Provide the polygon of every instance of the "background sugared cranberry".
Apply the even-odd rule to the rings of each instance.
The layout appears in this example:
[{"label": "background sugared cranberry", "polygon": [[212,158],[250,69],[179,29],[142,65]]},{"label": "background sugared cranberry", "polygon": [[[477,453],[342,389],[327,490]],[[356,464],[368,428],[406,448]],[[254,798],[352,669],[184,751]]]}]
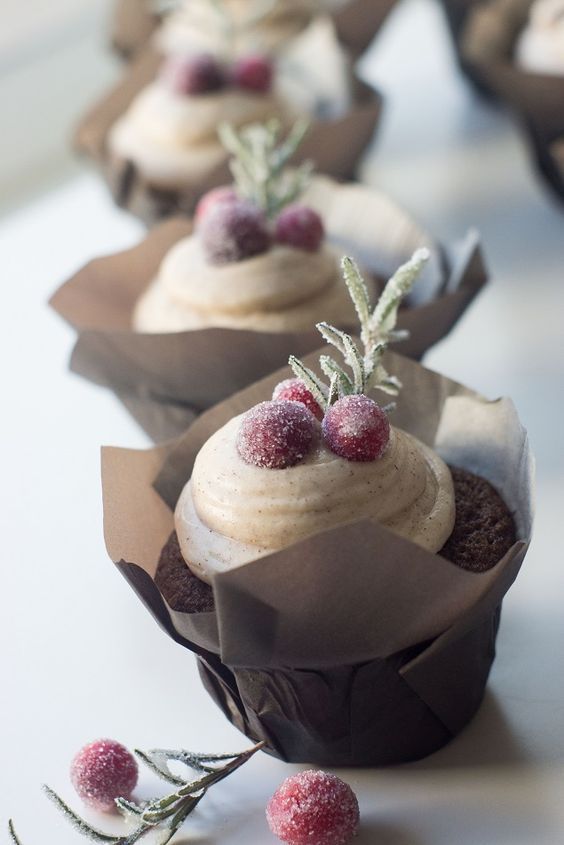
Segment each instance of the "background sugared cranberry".
[{"label": "background sugared cranberry", "polygon": [[318,435],[318,424],[311,412],[300,402],[282,400],[262,402],[248,411],[243,418],[237,439],[237,450],[242,459],[247,463],[255,466],[276,469],[283,469],[297,464],[311,449]]},{"label": "background sugared cranberry", "polygon": [[233,66],[231,72],[231,79],[234,84],[244,89],[258,93],[266,93],[271,90],[273,79],[273,67],[271,61],[266,57],[259,55],[250,55],[237,60]]},{"label": "background sugared cranberry", "polygon": [[115,808],[116,797],[130,798],[138,780],[138,767],[135,758],[122,744],[110,739],[101,739],[84,746],[72,760],[70,773],[71,781],[77,793],[84,802],[95,809],[108,812]]},{"label": "background sugared cranberry", "polygon": [[240,261],[266,252],[270,248],[271,238],[266,218],[263,212],[253,204],[245,200],[239,200],[229,203],[218,203],[209,211],[201,222],[199,230],[206,257],[212,264],[225,264]]},{"label": "background sugared cranberry", "polygon": [[197,204],[195,212],[195,223],[199,224],[205,216],[210,212],[212,208],[219,204],[231,203],[238,200],[238,196],[235,190],[232,186],[221,186],[211,190],[204,194]]},{"label": "background sugared cranberry", "polygon": [[204,54],[197,56],[172,56],[164,64],[161,75],[167,86],[175,93],[181,95],[196,95],[214,92],[223,88],[226,81],[223,69],[216,59],[211,55]]},{"label": "background sugared cranberry", "polygon": [[356,797],[350,786],[334,775],[320,771],[309,770],[287,778],[271,798],[266,809],[267,820],[271,830],[278,838],[289,845],[346,845],[357,832],[359,821],[359,809]]},{"label": "background sugared cranberry", "polygon": [[351,461],[365,462],[375,460],[383,454],[389,441],[390,427],[386,413],[371,399],[364,395],[350,395],[339,400],[327,411],[322,424],[323,435],[328,446],[336,454]]},{"label": "background sugared cranberry", "polygon": [[275,238],[277,242],[310,252],[314,252],[319,249],[324,238],[325,233],[322,220],[318,213],[307,206],[296,203],[288,206],[281,212],[276,221],[275,230]]},{"label": "background sugared cranberry", "polygon": [[272,398],[274,400],[287,400],[300,402],[306,406],[317,419],[321,421],[323,417],[323,412],[319,405],[303,382],[298,378],[289,378],[278,383],[274,388]]}]

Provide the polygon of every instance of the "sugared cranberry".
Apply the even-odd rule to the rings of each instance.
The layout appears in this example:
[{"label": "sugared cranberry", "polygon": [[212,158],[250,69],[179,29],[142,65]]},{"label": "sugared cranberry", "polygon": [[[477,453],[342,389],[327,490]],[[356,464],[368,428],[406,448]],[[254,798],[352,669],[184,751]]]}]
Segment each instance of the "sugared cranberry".
[{"label": "sugared cranberry", "polygon": [[274,469],[283,469],[297,464],[310,450],[317,436],[318,424],[309,410],[300,402],[284,400],[280,401],[265,401],[255,406],[245,414],[237,438],[237,449],[242,459],[249,464]]},{"label": "sugared cranberry", "polygon": [[350,841],[357,831],[359,823],[359,806],[355,795],[350,786],[334,775],[320,771],[309,770],[287,778],[271,798],[266,809],[267,820],[271,830],[278,838],[289,845],[344,845]]},{"label": "sugared cranberry", "polygon": [[269,59],[260,55],[252,55],[241,58],[234,63],[231,72],[231,79],[234,84],[244,89],[259,93],[267,93],[272,88],[273,74],[273,66]]},{"label": "sugared cranberry", "polygon": [[203,218],[214,207],[219,204],[228,204],[238,200],[238,196],[235,190],[232,186],[221,186],[211,190],[202,196],[196,207],[195,214],[195,223],[199,224]]},{"label": "sugared cranberry", "polygon": [[319,405],[303,382],[298,378],[290,378],[280,382],[275,386],[272,396],[273,400],[287,400],[300,402],[306,406],[317,419],[321,421],[323,418],[323,412]]},{"label": "sugared cranberry", "polygon": [[209,211],[201,222],[199,229],[205,253],[211,264],[225,264],[239,261],[265,252],[270,248],[271,239],[266,218],[263,212],[249,201],[239,200],[229,203],[218,203]]},{"label": "sugared cranberry", "polygon": [[113,740],[102,739],[91,743],[82,748],[72,760],[70,773],[71,781],[77,793],[84,802],[97,810],[108,811],[114,809],[116,797],[130,798],[138,780],[138,768],[135,758],[123,745]]},{"label": "sugared cranberry", "polygon": [[277,242],[310,252],[314,252],[319,249],[324,238],[324,227],[321,217],[312,209],[307,206],[295,203],[288,206],[284,209],[276,220],[275,237]]},{"label": "sugared cranberry", "polygon": [[350,395],[340,399],[327,411],[322,424],[323,435],[330,449],[338,455],[351,461],[365,462],[374,460],[380,457],[386,449],[390,434],[390,425],[386,415],[376,402],[364,395]]},{"label": "sugared cranberry", "polygon": [[225,77],[223,69],[213,56],[206,54],[196,56],[172,56],[165,63],[162,70],[162,78],[169,88],[175,93],[181,95],[196,95],[214,92],[224,87],[225,83]]}]

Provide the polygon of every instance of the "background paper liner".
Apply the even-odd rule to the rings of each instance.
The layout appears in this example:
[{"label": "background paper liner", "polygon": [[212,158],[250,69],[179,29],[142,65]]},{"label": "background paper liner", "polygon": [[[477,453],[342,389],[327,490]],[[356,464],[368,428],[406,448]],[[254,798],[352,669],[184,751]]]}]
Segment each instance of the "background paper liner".
[{"label": "background paper liner", "polygon": [[[77,152],[87,155],[98,165],[117,204],[133,213],[149,224],[176,213],[192,213],[200,197],[211,188],[232,181],[227,160],[191,186],[176,190],[159,188],[147,181],[132,161],[113,156],[107,147],[107,137],[112,126],[123,114],[139,91],[153,80],[161,60],[153,50],[147,48],[126,71],[123,78],[112,91],[88,111],[77,127],[73,144]],[[343,179],[352,177],[360,159],[372,140],[381,110],[381,97],[372,88],[351,76],[352,102],[344,113],[324,119],[312,116],[309,129],[294,158],[295,164],[308,159],[313,161],[317,172]]]},{"label": "background paper liner", "polygon": [[[319,346],[318,331],[279,334],[216,328],[169,334],[142,334],[130,330],[133,305],[155,275],[163,256],[177,240],[191,233],[191,222],[177,217],[158,226],[134,249],[91,262],[59,289],[52,298],[52,305],[80,333],[70,362],[73,370],[98,384],[112,388],[152,439],[163,440],[181,433],[200,412],[279,367],[291,354],[303,355]],[[305,198],[323,212],[329,237],[385,279],[421,245],[429,245],[433,255],[414,289],[412,306],[401,311],[400,326],[411,330],[410,339],[400,345],[402,353],[417,358],[448,333],[487,280],[476,236],[470,233],[462,243],[443,251],[423,229],[384,195],[360,185],[339,186],[330,180],[317,177]]]},{"label": "background paper liner", "polygon": [[527,22],[532,0],[493,0],[489,3],[464,0],[444,0],[458,21],[458,49],[462,65],[483,90],[499,99],[513,111],[525,133],[533,160],[540,174],[560,199],[564,199],[564,157],[562,153],[564,142],[564,76],[535,73],[523,69],[515,63],[514,55],[517,39]]},{"label": "background paper liner", "polygon": [[[340,43],[345,47],[354,58],[360,56],[367,48],[385,20],[389,12],[395,5],[398,0],[350,0],[340,9],[336,10],[331,14]],[[146,45],[160,23],[159,17],[152,12],[149,0],[117,0],[111,25],[111,39],[113,47],[125,58],[130,58]]]},{"label": "background paper liner", "polygon": [[[273,753],[288,760],[329,765],[383,764],[418,758],[440,747],[464,727],[479,705],[493,657],[501,600],[518,573],[530,538],[532,518],[532,464],[525,433],[509,400],[490,401],[406,358],[389,353],[388,366],[404,383],[393,421],[439,451],[447,461],[483,475],[496,486],[515,515],[519,540],[493,569],[481,575],[465,571],[376,525],[363,521],[327,531],[213,579],[216,611],[199,615],[170,611],[153,582],[160,552],[173,528],[173,506],[190,475],[196,453],[209,436],[234,415],[269,397],[274,384],[288,375],[285,368],[204,413],[181,438],[148,452],[109,448],[103,450],[103,483],[106,545],[110,556],[162,626],[173,638],[197,654],[206,688],[231,721],[253,739],[264,739]],[[319,351],[305,359],[315,366]]]}]

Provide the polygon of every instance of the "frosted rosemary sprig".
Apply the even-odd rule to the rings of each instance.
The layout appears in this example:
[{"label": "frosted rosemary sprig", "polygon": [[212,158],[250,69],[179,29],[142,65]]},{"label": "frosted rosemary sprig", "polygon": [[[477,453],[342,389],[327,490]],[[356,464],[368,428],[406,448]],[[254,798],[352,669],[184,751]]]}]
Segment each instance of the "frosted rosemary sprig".
[{"label": "frosted rosemary sprig", "polygon": [[[261,742],[239,754],[201,754],[183,750],[178,751],[157,749],[146,752],[136,750],[136,754],[154,773],[176,787],[174,791],[160,798],[139,804],[124,798],[116,798],[116,806],[120,813],[134,823],[135,827],[127,834],[122,836],[107,834],[91,825],[83,819],[49,786],[43,785],[44,792],[75,829],[93,841],[115,845],[133,845],[150,831],[160,828],[165,832],[158,845],[168,844],[211,787],[231,774],[253,756],[265,744]],[[168,767],[169,761],[180,762],[199,774],[194,780],[187,780],[173,774]],[[12,845],[21,845],[11,819],[8,826]]]},{"label": "frosted rosemary sprig", "polygon": [[230,166],[239,194],[254,203],[264,211],[268,218],[273,218],[287,205],[295,200],[306,189],[313,169],[310,161],[290,170],[288,164],[302,141],[309,127],[308,120],[302,119],[297,121],[285,139],[281,139],[281,126],[279,120],[273,119],[264,124],[252,124],[237,132],[229,123],[221,124],[218,131],[223,144],[233,157]]},{"label": "frosted rosemary sprig", "polygon": [[363,348],[362,352],[349,334],[325,322],[317,323],[317,329],[325,340],[339,351],[351,373],[347,373],[340,364],[328,355],[320,355],[320,368],[329,380],[329,385],[324,384],[315,373],[294,356],[290,356],[289,363],[296,377],[302,380],[324,412],[338,399],[350,394],[365,394],[374,388],[393,396],[398,395],[401,385],[398,379],[388,373],[382,363],[383,356],[390,343],[404,339],[409,333],[396,330],[398,311],[402,300],[409,293],[429,255],[428,249],[418,249],[408,262],[401,266],[387,283],[374,308],[371,307],[368,291],[358,267],[351,257],[342,258],[343,277],[359,320],[360,338]]}]

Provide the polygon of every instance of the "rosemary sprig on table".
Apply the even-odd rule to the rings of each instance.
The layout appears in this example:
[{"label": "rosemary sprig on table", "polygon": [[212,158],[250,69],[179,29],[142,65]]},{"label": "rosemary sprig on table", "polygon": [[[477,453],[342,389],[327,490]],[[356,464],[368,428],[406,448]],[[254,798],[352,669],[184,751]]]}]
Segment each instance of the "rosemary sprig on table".
[{"label": "rosemary sprig on table", "polygon": [[342,259],[343,277],[358,316],[360,327],[360,338],[363,348],[362,352],[349,334],[324,322],[318,323],[316,327],[326,341],[340,352],[351,374],[329,355],[320,356],[320,368],[329,380],[328,386],[310,369],[294,356],[290,356],[289,363],[295,375],[304,382],[324,412],[341,397],[353,394],[364,394],[375,388],[396,397],[401,387],[399,380],[388,373],[382,363],[383,356],[390,343],[407,338],[408,332],[396,330],[398,311],[402,300],[409,293],[429,255],[428,249],[418,249],[408,262],[401,266],[387,283],[374,308],[372,308],[365,282],[354,260],[348,256]]},{"label": "rosemary sprig on table", "polygon": [[264,211],[268,218],[272,219],[287,205],[295,200],[307,188],[312,170],[312,162],[306,162],[295,168],[289,169],[289,163],[308,130],[309,125],[307,120],[298,120],[285,138],[281,138],[281,126],[279,120],[273,119],[264,124],[252,124],[238,131],[228,124],[219,125],[219,135],[222,143],[232,156],[230,167],[240,196],[251,201]]},{"label": "rosemary sprig on table", "polygon": [[[114,845],[133,845],[149,831],[162,828],[164,835],[158,845],[169,843],[185,821],[212,786],[224,779],[250,759],[265,744],[261,742],[240,754],[204,754],[181,750],[171,750],[157,749],[146,752],[135,750],[136,755],[160,778],[176,788],[161,798],[139,804],[123,798],[116,799],[116,807],[124,817],[134,822],[135,826],[130,833],[122,836],[107,834],[91,825],[83,819],[53,790],[48,785],[43,787],[45,793],[76,830],[94,841]],[[172,773],[168,765],[170,761],[180,762],[198,775],[195,779],[187,780]],[[21,845],[11,819],[8,828],[13,845]]]}]

